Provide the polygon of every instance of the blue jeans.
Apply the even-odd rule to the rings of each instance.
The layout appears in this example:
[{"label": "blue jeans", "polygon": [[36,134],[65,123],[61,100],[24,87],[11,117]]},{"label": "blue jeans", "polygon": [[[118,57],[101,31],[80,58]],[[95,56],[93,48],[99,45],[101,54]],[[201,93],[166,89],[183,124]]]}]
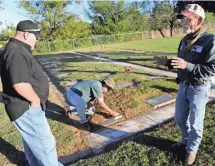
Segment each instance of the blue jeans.
[{"label": "blue jeans", "polygon": [[54,136],[53,136],[46,118],[44,113],[46,112],[42,111],[41,107],[30,107],[28,111],[27,111],[20,117],[17,120],[13,121],[13,123],[20,133],[22,137],[23,141],[24,148],[25,154],[26,157],[30,166],[62,166],[62,164],[58,162],[57,154],[56,149],[56,144]]},{"label": "blue jeans", "polygon": [[191,86],[193,85],[188,86],[184,84],[180,83],[178,92],[176,100],[175,115],[175,120],[181,131],[182,135],[182,140],[181,142],[188,146],[186,147],[187,153],[188,153],[192,152],[197,153],[200,144],[202,139],[203,129],[203,123],[205,115],[205,108],[208,101],[210,89],[211,85],[209,83],[198,86]]},{"label": "blue jeans", "polygon": [[84,123],[88,121],[85,113],[86,109],[86,102],[76,93],[70,89],[66,92],[66,98],[72,106],[74,106],[76,109],[80,118],[80,123]]}]

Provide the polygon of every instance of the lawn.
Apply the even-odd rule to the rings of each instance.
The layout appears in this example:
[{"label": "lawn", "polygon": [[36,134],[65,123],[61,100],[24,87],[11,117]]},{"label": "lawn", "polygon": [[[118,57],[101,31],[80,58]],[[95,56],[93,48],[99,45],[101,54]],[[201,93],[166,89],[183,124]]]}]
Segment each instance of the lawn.
[{"label": "lawn", "polygon": [[[68,155],[79,150],[86,148],[86,146],[85,141],[82,135],[81,131],[71,125],[71,120],[70,120],[65,116],[60,115],[52,112],[47,111],[46,114],[52,132],[56,139],[57,145],[57,149],[58,155],[59,157]],[[1,166],[10,165],[18,165],[23,166],[27,165],[27,163],[25,159],[21,137],[18,132],[9,120],[9,119],[5,112],[3,104],[1,102],[0,107],[0,123],[1,127],[0,134],[1,138],[0,139],[0,164]],[[48,109],[51,109],[57,111],[62,111],[62,108],[56,97],[53,93],[51,89],[50,90],[50,94],[49,98]]]},{"label": "lawn", "polygon": [[[117,43],[104,45],[105,48],[118,49],[126,49],[142,51],[154,52],[171,53],[177,53],[178,46],[180,41],[182,38],[182,36],[175,36],[171,37],[167,37],[159,39],[149,39],[138,41],[129,42],[121,43]],[[79,50],[85,50],[83,49],[76,49]],[[87,47],[86,49],[88,49]]]},{"label": "lawn", "polygon": [[[73,82],[90,79],[97,80],[103,79],[105,75],[110,75],[116,82],[117,86],[127,83],[132,82],[137,85],[132,87],[126,88],[117,88],[112,92],[108,93],[105,97],[105,102],[114,110],[122,114],[126,120],[148,112],[153,111],[153,107],[146,103],[146,99],[153,97],[163,94],[168,93],[173,96],[175,96],[177,91],[177,85],[175,82],[174,78],[167,77],[162,79],[150,80],[149,77],[153,75],[153,73],[149,73],[139,69],[134,69],[130,72],[124,72],[124,66],[108,63],[90,59],[76,54],[70,53],[63,53],[59,54],[51,54],[42,56],[42,55],[36,57],[43,65],[48,72],[54,83],[61,91],[61,93],[64,93],[65,89],[69,87]],[[98,124],[110,118],[104,114],[100,108],[98,108],[98,113],[93,117],[92,122]]]},{"label": "lawn", "polygon": [[[170,123],[163,124],[155,128],[140,134],[114,147],[107,149],[106,153],[84,160],[82,160],[70,166],[77,166],[100,165],[101,162],[103,166],[113,166],[117,165],[130,166],[138,166],[142,165],[147,166],[177,166],[181,165],[185,154],[184,150],[174,151],[171,150],[171,145],[176,142],[180,141],[180,132],[174,121],[168,122]],[[205,122],[204,126],[205,128],[203,135],[203,140],[198,153],[196,166],[215,166],[215,153],[214,149],[215,145],[215,115],[215,105],[212,104],[207,106]]]},{"label": "lawn", "polygon": [[106,48],[102,49],[98,48],[93,48],[95,49],[86,50],[88,49],[81,50],[77,50],[77,52],[83,53],[88,55],[92,55],[97,57],[102,56],[100,57],[111,59],[117,61],[129,63],[143,66],[152,68],[164,70],[168,70],[168,68],[164,66],[158,65],[154,63],[154,57],[158,56],[161,57],[166,57],[169,59],[170,59],[174,56],[176,56],[176,54],[172,53],[162,53],[150,52],[146,52],[127,50],[122,50]]}]

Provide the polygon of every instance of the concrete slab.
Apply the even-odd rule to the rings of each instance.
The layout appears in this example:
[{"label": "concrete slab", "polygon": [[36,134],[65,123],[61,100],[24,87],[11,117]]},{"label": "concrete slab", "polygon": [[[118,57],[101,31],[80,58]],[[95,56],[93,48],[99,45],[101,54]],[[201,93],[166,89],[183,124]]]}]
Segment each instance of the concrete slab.
[{"label": "concrete slab", "polygon": [[[162,71],[158,69],[148,68],[150,67],[145,67],[138,65],[136,65],[124,62],[120,62],[116,61],[106,58],[102,58],[100,59],[104,62],[111,62],[109,63],[125,66],[131,66],[134,70],[135,68],[138,69],[142,69],[146,71],[159,74],[164,75],[170,77],[175,77],[173,78],[177,77],[177,73],[175,73],[167,71]],[[99,57],[92,56],[88,54],[79,53],[77,52],[72,51],[69,53],[73,53],[83,56],[93,59],[99,60]]]},{"label": "concrete slab", "polygon": [[99,124],[101,126],[108,126],[116,123],[122,120],[126,120],[122,117],[117,118],[117,119],[113,117],[114,118],[111,118]]},{"label": "concrete slab", "polygon": [[175,102],[175,98],[174,98],[171,96],[167,94],[163,94],[163,95],[151,98],[146,101],[147,103],[153,106],[154,106],[155,109],[168,104]]},{"label": "concrete slab", "polygon": [[174,108],[171,106],[167,106],[167,108],[166,106],[164,110],[162,107],[159,111],[154,111],[150,114],[145,116],[149,118],[157,124],[159,124],[168,120],[174,117],[174,114],[175,108]]},{"label": "concrete slab", "polygon": [[111,142],[116,141],[122,138],[127,137],[131,135],[133,135],[133,133],[135,133],[151,127],[158,124],[154,122],[154,121],[147,117],[143,115],[143,116],[122,122],[119,123],[115,125],[111,126],[111,128],[104,128],[106,129],[99,131],[94,132],[96,133],[88,133],[85,137],[88,141],[89,147],[94,148],[98,146],[105,145]]},{"label": "concrete slab", "polygon": [[108,77],[112,75],[111,73],[103,73],[100,75],[103,79],[104,78]]},{"label": "concrete slab", "polygon": [[133,86],[137,86],[141,84],[141,82],[137,82],[133,81],[135,82],[129,82],[123,83],[117,86],[116,88],[119,89],[128,88]]},{"label": "concrete slab", "polygon": [[162,75],[155,75],[151,76],[148,76],[148,79],[152,80],[156,79],[165,78],[168,76]]},{"label": "concrete slab", "polygon": [[76,161],[81,158],[83,158],[90,155],[91,153],[92,155],[92,151],[91,149],[87,149],[85,150],[76,152],[70,155],[66,156],[63,157],[59,159],[59,162],[63,164],[63,165],[67,165],[71,164],[75,161]]}]

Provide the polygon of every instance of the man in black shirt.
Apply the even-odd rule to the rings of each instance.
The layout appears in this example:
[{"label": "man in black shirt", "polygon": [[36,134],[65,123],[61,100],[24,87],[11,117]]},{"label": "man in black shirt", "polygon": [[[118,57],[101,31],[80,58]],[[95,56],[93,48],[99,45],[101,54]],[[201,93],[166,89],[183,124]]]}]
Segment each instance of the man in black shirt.
[{"label": "man in black shirt", "polygon": [[1,78],[3,86],[3,101],[5,105],[5,109],[9,117],[22,136],[26,158],[27,158],[29,165],[36,165],[53,166],[62,165],[57,161],[56,145],[54,137],[52,134],[45,115],[45,104],[47,100],[49,92],[49,87],[48,80],[40,66],[32,55],[32,51],[40,35],[40,30],[37,24],[29,20],[25,20],[18,23],[15,37],[10,39],[1,56]]}]

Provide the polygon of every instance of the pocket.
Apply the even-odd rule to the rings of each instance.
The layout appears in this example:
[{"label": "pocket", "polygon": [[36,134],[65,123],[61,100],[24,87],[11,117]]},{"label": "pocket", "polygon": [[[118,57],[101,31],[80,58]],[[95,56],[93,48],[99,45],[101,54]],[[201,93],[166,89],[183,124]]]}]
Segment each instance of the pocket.
[{"label": "pocket", "polygon": [[41,114],[45,114],[46,113],[42,110],[41,106],[34,107],[30,106],[28,113],[29,111],[29,115],[37,116],[41,116]]},{"label": "pocket", "polygon": [[45,112],[42,110],[41,106],[37,106],[39,107],[30,107],[28,111],[28,116],[31,121],[31,123],[34,125],[38,125],[36,126],[40,125],[44,125],[46,122]]},{"label": "pocket", "polygon": [[208,84],[204,84],[199,86],[194,86],[193,88],[196,94],[203,97],[208,97],[210,92],[210,86]]}]

